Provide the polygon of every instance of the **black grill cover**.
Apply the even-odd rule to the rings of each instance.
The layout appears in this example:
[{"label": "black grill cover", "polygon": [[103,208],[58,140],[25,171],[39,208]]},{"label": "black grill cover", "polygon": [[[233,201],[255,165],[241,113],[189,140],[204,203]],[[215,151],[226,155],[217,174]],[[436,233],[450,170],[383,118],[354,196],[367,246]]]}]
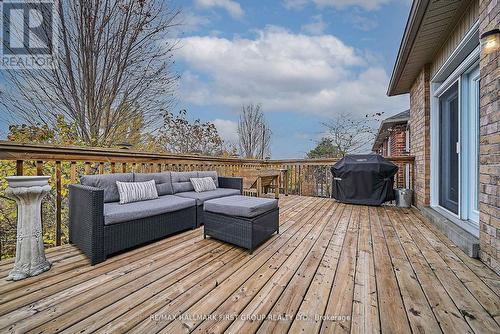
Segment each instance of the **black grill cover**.
[{"label": "black grill cover", "polygon": [[369,205],[380,205],[384,202],[394,200],[394,190],[393,192],[394,176],[399,169],[396,165],[379,155],[372,154],[368,155],[347,155],[330,168],[333,176],[332,187],[332,197],[341,202],[346,203]]}]

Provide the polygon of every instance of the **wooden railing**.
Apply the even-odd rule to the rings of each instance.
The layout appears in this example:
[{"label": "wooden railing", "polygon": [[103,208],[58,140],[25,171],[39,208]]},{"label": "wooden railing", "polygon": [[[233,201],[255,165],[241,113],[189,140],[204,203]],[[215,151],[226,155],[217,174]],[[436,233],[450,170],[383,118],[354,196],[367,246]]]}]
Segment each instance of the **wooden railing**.
[{"label": "wooden railing", "polygon": [[[238,175],[238,171],[245,169],[283,169],[279,192],[307,196],[318,196],[329,197],[331,193],[331,174],[329,169],[338,159],[323,159],[265,160],[245,159],[229,157],[215,157],[142,152],[123,149],[111,149],[28,144],[0,141],[0,186],[2,191],[7,186],[3,177],[14,175],[52,175],[50,183],[54,189],[44,202],[44,233],[48,245],[60,245],[67,242],[67,185],[79,182],[81,175],[127,172],[150,172],[171,171],[216,170],[220,176]],[[413,188],[413,157],[392,157],[391,160],[400,166],[400,171],[396,179],[397,186]],[[10,200],[4,198],[0,199],[0,217],[3,228],[6,221],[11,228],[15,228],[15,215],[10,211],[15,210]],[[3,233],[0,237],[0,255],[9,252],[4,248],[14,242]]]}]

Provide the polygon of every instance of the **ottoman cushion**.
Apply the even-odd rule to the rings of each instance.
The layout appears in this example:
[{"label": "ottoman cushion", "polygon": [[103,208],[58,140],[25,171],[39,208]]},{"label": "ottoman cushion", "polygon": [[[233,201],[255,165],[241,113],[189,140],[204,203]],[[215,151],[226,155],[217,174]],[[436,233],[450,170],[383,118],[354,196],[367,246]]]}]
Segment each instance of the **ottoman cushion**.
[{"label": "ottoman cushion", "polygon": [[209,200],[204,202],[204,211],[232,216],[251,218],[270,211],[278,207],[278,201],[275,199],[261,198],[238,195],[225,197]]}]

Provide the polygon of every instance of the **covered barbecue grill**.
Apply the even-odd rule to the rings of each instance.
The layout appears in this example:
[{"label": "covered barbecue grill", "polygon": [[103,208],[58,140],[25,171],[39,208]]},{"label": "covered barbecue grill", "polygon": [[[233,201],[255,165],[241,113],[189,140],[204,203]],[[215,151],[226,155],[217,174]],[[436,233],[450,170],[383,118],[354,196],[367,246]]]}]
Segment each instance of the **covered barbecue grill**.
[{"label": "covered barbecue grill", "polygon": [[395,199],[393,187],[394,183],[394,176],[399,169],[396,165],[379,155],[373,154],[368,155],[347,155],[330,168],[333,176],[332,187],[332,197],[341,202],[345,203],[369,205],[380,205],[386,201],[390,201]]}]

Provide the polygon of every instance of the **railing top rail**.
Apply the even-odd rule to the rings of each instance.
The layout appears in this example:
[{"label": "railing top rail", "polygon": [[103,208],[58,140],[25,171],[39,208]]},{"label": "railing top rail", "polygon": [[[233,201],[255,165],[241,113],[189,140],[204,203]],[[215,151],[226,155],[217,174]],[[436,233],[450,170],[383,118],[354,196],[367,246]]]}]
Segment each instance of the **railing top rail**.
[{"label": "railing top rail", "polygon": [[39,144],[21,143],[6,141],[0,141],[0,159],[11,160],[17,159],[22,160],[75,160],[82,161],[86,160],[105,161],[123,161],[138,160],[142,161],[147,160],[169,160],[209,162],[246,163],[259,163],[263,161],[254,159],[245,159],[229,157],[217,157],[187,154],[183,155],[164,153],[157,153],[115,148],[86,147],[82,146],[64,146],[44,144]]},{"label": "railing top rail", "polygon": [[[86,147],[78,146],[64,146],[44,144],[38,144],[22,143],[7,141],[0,141],[0,160],[30,160],[53,161],[92,161],[115,162],[139,162],[172,161],[172,163],[216,163],[239,164],[267,164],[271,165],[282,164],[311,164],[319,165],[332,164],[340,160],[336,158],[320,159],[280,159],[270,160],[248,159],[233,157],[219,157],[185,154],[181,155],[177,154],[146,152],[126,149]],[[415,157],[407,156],[390,157],[389,160],[397,162],[411,162]]]},{"label": "railing top rail", "polygon": [[[341,159],[339,158],[321,158],[319,159],[284,159],[268,160],[266,161],[272,164],[299,164],[304,163],[311,164],[331,164],[335,163]],[[388,160],[396,162],[414,162],[414,156],[393,156],[391,157],[386,157]]]}]

